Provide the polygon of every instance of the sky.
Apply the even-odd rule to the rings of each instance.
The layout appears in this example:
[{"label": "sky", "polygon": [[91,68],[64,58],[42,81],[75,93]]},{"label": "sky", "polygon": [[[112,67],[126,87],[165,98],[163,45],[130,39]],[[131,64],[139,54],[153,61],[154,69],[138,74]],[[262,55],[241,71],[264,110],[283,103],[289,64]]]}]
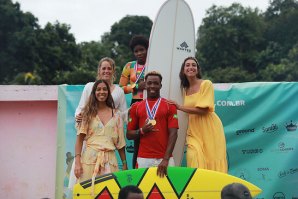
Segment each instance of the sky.
[{"label": "sky", "polygon": [[[83,42],[100,41],[102,35],[106,32],[110,32],[110,29],[113,24],[120,21],[124,17],[128,15],[148,16],[153,22],[160,7],[167,0],[13,0],[14,3],[19,2],[21,6],[21,10],[24,12],[31,12],[34,16],[38,18],[38,23],[43,27],[47,22],[54,23],[57,21],[68,24],[71,28],[69,32],[73,34],[78,43]],[[258,8],[263,11],[265,11],[269,5],[269,0],[185,0],[189,5],[193,14],[196,31],[201,24],[207,9],[213,5],[229,7],[234,2],[240,3],[244,7]]]}]

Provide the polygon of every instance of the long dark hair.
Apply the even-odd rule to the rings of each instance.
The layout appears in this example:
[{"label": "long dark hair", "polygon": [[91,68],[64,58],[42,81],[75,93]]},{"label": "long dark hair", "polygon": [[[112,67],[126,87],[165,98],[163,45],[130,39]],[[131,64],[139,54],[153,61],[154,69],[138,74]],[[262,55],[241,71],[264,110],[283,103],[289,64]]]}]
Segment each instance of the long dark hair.
[{"label": "long dark hair", "polygon": [[82,115],[83,119],[82,118],[83,125],[87,126],[89,129],[89,124],[92,118],[96,116],[98,111],[98,101],[95,94],[98,84],[103,83],[105,84],[108,90],[108,95],[106,101],[106,105],[112,109],[116,108],[115,107],[113,99],[111,93],[109,85],[105,80],[100,79],[95,82],[92,88],[92,91],[87,102],[82,111]]},{"label": "long dark hair", "polygon": [[179,75],[181,82],[180,86],[182,87],[180,88],[189,88],[190,85],[188,80],[185,74],[184,73],[184,69],[186,61],[190,60],[194,60],[195,61],[197,66],[198,72],[196,76],[197,78],[201,79],[202,77],[201,71],[199,63],[195,57],[188,57],[183,61]]}]

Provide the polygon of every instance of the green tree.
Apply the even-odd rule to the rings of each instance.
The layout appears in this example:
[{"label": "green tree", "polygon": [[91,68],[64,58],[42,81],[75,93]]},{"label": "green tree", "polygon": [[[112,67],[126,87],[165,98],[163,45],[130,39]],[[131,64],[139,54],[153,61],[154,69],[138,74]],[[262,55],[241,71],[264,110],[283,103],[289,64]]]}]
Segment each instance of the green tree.
[{"label": "green tree", "polygon": [[251,73],[239,67],[227,67],[225,68],[219,68],[213,69],[213,70],[208,72],[208,78],[212,80],[213,82],[222,83],[230,82],[234,83],[245,82],[250,82],[255,81],[256,77],[256,75],[255,73]]},{"label": "green tree", "polygon": [[272,63],[268,64],[266,68],[260,71],[260,75],[262,80],[267,81],[298,81],[298,69],[297,71],[298,65],[298,44],[297,42],[289,52],[286,58],[280,59],[282,60],[278,63]]},{"label": "green tree", "polygon": [[130,40],[133,35],[143,35],[148,37],[149,38],[152,25],[152,22],[149,17],[145,16],[130,16],[128,15],[123,18],[118,22],[114,23],[111,28],[111,32],[107,34],[106,34],[102,37],[102,41],[103,43],[107,42],[111,42],[112,43],[116,42],[119,44],[117,45],[122,45],[126,46],[128,45]]},{"label": "green tree", "polygon": [[102,37],[102,42],[108,51],[106,55],[109,56],[115,60],[117,66],[117,78],[116,82],[118,82],[121,74],[122,68],[126,62],[135,59],[129,47],[129,42],[134,35],[144,35],[149,39],[151,28],[153,24],[149,17],[145,16],[126,16],[119,21],[113,24],[111,28],[111,33],[105,33]]},{"label": "green tree", "polygon": [[14,78],[10,83],[11,84],[16,85],[14,84],[21,85],[32,85],[41,84],[41,81],[40,77],[33,73],[29,72],[26,73],[24,72],[17,74]]},{"label": "green tree", "polygon": [[139,16],[126,16],[118,22],[112,25],[111,32],[105,33],[102,37],[102,41],[96,42],[95,41],[89,42],[83,42],[78,45],[81,55],[79,63],[75,67],[70,70],[56,72],[56,83],[80,84],[84,84],[95,79],[97,74],[97,69],[99,60],[104,57],[110,57],[114,59],[116,63],[116,78],[115,83],[118,83],[121,74],[122,68],[126,62],[131,60],[133,57],[131,51],[128,46],[129,42],[133,34],[141,34],[149,37],[150,32],[152,24],[151,20],[147,17]]},{"label": "green tree", "polygon": [[92,42],[83,42],[78,45],[82,54],[82,58],[79,65],[89,70],[92,70],[96,72],[99,60],[109,54],[109,50],[100,42],[90,41]]},{"label": "green tree", "polygon": [[[258,58],[258,53],[263,49],[265,44],[263,36],[265,29],[265,24],[261,12],[257,9],[245,8],[239,4],[235,3],[228,8],[213,6],[207,10],[207,15],[203,20],[203,24],[199,27],[197,45],[197,55],[204,70],[211,79],[214,74],[218,74],[218,72],[215,73],[214,70],[218,71],[225,68],[234,67],[246,71],[244,74],[249,74],[256,73],[258,70],[256,63],[256,59]],[[239,79],[232,79],[235,81],[241,81],[241,77],[239,75]]]},{"label": "green tree", "polygon": [[271,41],[269,41],[267,45],[267,47],[258,54],[258,58],[256,59],[257,67],[259,68],[263,68],[270,64],[275,64],[279,63],[282,56],[282,46],[279,44],[275,42]]},{"label": "green tree", "polygon": [[85,83],[94,81],[97,75],[97,71],[98,63],[100,59],[106,56],[107,52],[106,47],[100,42],[90,41],[92,42],[83,42],[79,44],[78,45],[79,48],[81,53],[81,58],[79,64],[71,71],[62,72],[58,74],[59,77],[57,83],[62,83],[66,82],[69,84],[87,84]]},{"label": "green tree", "polygon": [[87,82],[91,82],[95,81],[97,73],[95,69],[93,70],[89,70],[83,67],[75,67],[74,70],[61,72],[56,73],[56,80],[57,84],[64,84],[64,83],[76,85],[74,84],[86,84]]},{"label": "green tree", "polygon": [[37,37],[38,43],[37,48],[39,55],[38,65],[36,68],[37,73],[41,78],[43,84],[55,84],[59,82],[62,83],[59,79],[65,71],[73,71],[80,61],[81,57],[81,53],[79,48],[76,43],[73,35],[69,32],[70,26],[56,22],[55,24],[47,23],[44,29],[37,30]]},{"label": "green tree", "polygon": [[298,0],[273,0],[268,8],[265,13],[265,19],[268,27],[266,31],[265,37],[268,42],[273,42],[281,46],[280,53],[280,60],[284,58],[288,55],[290,49],[292,49],[293,45],[298,42],[298,28],[297,24],[298,20]]},{"label": "green tree", "polygon": [[20,9],[20,3],[13,3],[9,0],[1,0],[0,3],[0,72],[1,74],[0,79],[0,83],[5,84],[9,83],[16,75],[22,73],[33,72],[36,65],[36,61],[38,57],[37,51],[35,49],[37,43],[35,30],[39,28],[39,26],[37,23],[37,19],[30,13],[23,13]]}]

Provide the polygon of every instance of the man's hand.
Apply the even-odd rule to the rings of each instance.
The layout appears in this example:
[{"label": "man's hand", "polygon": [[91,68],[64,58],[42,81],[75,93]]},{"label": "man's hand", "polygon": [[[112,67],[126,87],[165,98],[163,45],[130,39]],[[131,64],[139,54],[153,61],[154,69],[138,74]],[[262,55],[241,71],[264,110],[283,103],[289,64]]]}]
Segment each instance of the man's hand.
[{"label": "man's hand", "polygon": [[154,127],[150,122],[149,124],[147,120],[146,122],[142,128],[143,133],[145,134],[151,132],[156,132],[160,130],[154,128]]},{"label": "man's hand", "polygon": [[163,159],[159,165],[158,166],[157,171],[157,175],[162,178],[163,177],[165,176],[163,175],[167,175],[167,169],[169,160]]},{"label": "man's hand", "polygon": [[127,164],[123,164],[122,169],[123,170],[128,170]]}]

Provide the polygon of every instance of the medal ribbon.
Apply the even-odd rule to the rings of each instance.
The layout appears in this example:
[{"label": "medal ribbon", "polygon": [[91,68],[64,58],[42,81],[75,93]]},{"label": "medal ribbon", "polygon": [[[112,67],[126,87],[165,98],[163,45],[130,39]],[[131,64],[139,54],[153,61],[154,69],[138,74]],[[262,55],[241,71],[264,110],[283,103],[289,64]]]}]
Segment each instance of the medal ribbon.
[{"label": "medal ribbon", "polygon": [[140,78],[141,77],[145,70],[145,64],[142,70],[138,76],[137,69],[138,69],[138,65],[137,61],[136,64],[134,66],[134,71],[135,69],[137,79],[136,79],[135,83],[137,83]]},{"label": "medal ribbon", "polygon": [[146,108],[147,114],[150,120],[153,120],[154,119],[160,104],[161,100],[161,98],[159,98],[155,103],[151,111],[149,105],[148,100],[146,100]]}]

